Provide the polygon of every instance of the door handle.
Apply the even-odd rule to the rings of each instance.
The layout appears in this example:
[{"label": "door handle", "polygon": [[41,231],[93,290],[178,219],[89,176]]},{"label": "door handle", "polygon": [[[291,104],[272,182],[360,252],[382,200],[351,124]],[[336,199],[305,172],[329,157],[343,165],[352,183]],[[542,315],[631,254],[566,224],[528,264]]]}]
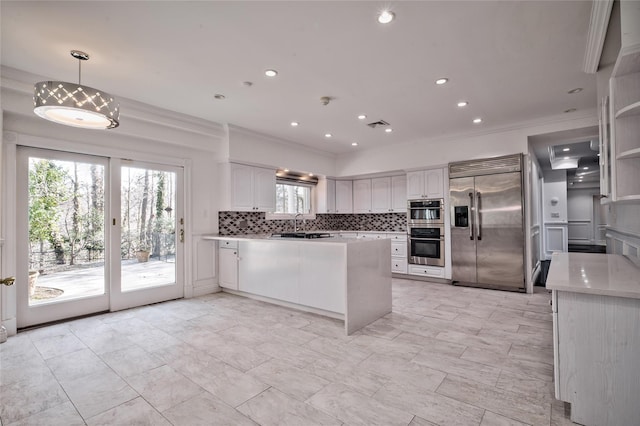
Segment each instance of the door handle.
[{"label": "door handle", "polygon": [[182,243],[184,243],[184,230],[182,229],[180,229],[179,240]]},{"label": "door handle", "polygon": [[474,232],[473,234],[474,222],[473,218],[474,212],[474,200],[473,193],[469,191],[468,196],[469,194],[470,204],[470,209],[471,211],[469,215],[470,222],[471,222],[469,226],[469,236],[470,240],[474,240]]},{"label": "door handle", "polygon": [[0,284],[8,286],[12,286],[13,285],[15,281],[15,277],[11,276],[9,277],[7,277],[0,280]]},{"label": "door handle", "polygon": [[477,230],[476,234],[477,240],[481,240],[482,239],[481,226],[481,215],[480,211],[481,207],[481,193],[477,191],[476,212],[476,221],[475,219]]}]

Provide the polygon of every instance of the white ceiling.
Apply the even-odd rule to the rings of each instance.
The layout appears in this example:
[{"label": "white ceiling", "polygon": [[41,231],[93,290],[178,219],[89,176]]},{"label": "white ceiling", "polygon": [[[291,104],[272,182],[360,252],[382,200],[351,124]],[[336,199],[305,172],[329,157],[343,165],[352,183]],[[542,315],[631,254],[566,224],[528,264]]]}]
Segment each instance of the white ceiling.
[{"label": "white ceiling", "polygon": [[[227,123],[335,153],[464,132],[558,115],[567,109],[588,110],[596,106],[595,76],[582,73],[592,1],[349,1],[245,2],[199,1],[132,2],[124,1],[40,2],[3,0],[1,4],[1,65],[65,81],[77,81],[77,61],[68,54],[74,48],[91,54],[90,62],[84,63],[82,83],[121,96],[220,123]],[[364,112],[368,121],[387,120],[395,131],[387,135],[381,128],[371,129],[355,117]],[[376,13],[389,5],[398,18],[386,27],[376,22]],[[265,68],[276,68],[280,74],[272,80],[263,75]],[[326,107],[319,102],[322,95],[336,98]],[[437,87],[433,80],[445,76],[451,82]],[[471,102],[464,110],[455,106],[460,99]],[[121,126],[127,126],[127,111],[121,111]],[[570,95],[569,89],[584,87],[581,93]],[[471,124],[474,117],[483,117],[482,125]],[[216,92],[227,96],[223,101],[213,99]],[[330,141],[323,137],[327,131],[335,135]],[[288,125],[293,120],[301,123],[296,129]],[[243,81],[252,81],[252,87],[244,87]],[[357,141],[361,145],[354,149],[350,142]]]}]

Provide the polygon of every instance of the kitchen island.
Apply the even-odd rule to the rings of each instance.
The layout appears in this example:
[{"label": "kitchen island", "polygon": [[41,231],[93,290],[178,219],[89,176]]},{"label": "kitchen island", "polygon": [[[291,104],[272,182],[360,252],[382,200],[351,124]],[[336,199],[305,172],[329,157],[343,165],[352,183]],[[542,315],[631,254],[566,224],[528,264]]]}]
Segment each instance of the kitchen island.
[{"label": "kitchen island", "polygon": [[220,278],[222,288],[228,292],[344,320],[346,335],[352,333],[390,312],[392,308],[391,281],[391,241],[387,239],[361,239],[336,237],[312,239],[298,238],[284,238],[256,235],[241,236],[210,236],[205,238],[219,241],[219,277],[231,275],[232,279]]},{"label": "kitchen island", "polygon": [[555,386],[556,399],[571,403],[571,421],[588,426],[625,425],[637,424],[640,417],[640,370],[638,366],[640,355],[640,269],[622,255],[574,253],[554,253],[545,287],[552,290]]}]

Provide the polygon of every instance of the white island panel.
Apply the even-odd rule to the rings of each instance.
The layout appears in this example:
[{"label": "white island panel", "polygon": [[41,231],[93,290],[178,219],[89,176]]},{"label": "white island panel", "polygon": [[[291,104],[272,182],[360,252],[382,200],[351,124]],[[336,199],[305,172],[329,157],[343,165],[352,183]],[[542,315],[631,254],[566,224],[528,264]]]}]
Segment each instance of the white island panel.
[{"label": "white island panel", "polygon": [[283,244],[280,241],[259,240],[255,241],[239,241],[239,270],[238,274],[239,290],[245,292],[294,303],[299,303],[298,283],[299,279],[299,243]]},{"label": "white island panel", "polygon": [[300,243],[300,271],[299,294],[299,304],[334,312],[344,314],[345,310],[345,287],[347,258],[344,245],[322,244],[312,244]]},{"label": "white island panel", "polygon": [[391,255],[391,245],[388,239],[367,241],[367,249],[363,250],[361,246],[353,244],[347,246],[347,277],[346,298],[347,302],[345,318],[345,327],[348,335],[392,311],[391,265],[388,261]]},{"label": "white island panel", "polygon": [[241,236],[211,236],[206,239],[229,241],[238,241],[238,291],[226,287],[224,291],[296,308],[344,320],[346,333],[350,334],[390,312],[392,308],[391,279],[391,240],[386,238],[374,239],[327,238],[317,239],[301,239],[271,238],[259,235]]}]

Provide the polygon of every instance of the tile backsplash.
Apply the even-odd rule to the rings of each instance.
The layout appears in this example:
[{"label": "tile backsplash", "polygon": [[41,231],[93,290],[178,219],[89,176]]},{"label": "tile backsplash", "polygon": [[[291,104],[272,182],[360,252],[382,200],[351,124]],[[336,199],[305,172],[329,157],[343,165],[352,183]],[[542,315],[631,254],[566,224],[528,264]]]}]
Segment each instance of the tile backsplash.
[{"label": "tile backsplash", "polygon": [[[329,230],[377,231],[384,232],[406,232],[406,213],[381,213],[379,214],[317,214],[315,220],[307,220],[303,225],[299,225],[299,229],[306,231]],[[219,235],[259,234],[283,232],[289,232],[293,230],[293,220],[265,220],[265,212],[252,212],[220,211],[218,215],[219,221]]]}]

